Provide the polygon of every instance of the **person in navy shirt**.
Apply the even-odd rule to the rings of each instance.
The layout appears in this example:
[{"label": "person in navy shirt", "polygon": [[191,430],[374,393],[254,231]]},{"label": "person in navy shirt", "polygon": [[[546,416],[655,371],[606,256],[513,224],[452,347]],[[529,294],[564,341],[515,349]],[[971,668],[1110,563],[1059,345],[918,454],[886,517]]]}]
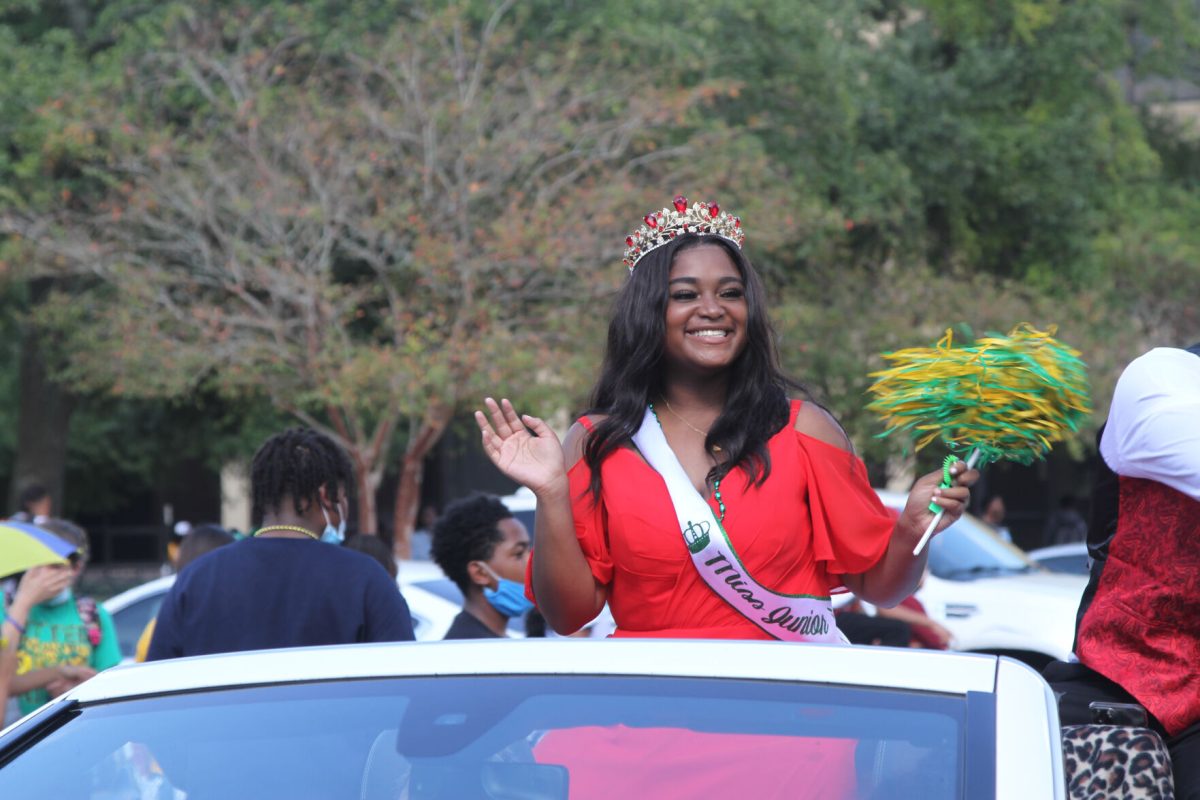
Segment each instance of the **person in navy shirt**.
[{"label": "person in navy shirt", "polygon": [[361,552],[337,546],[344,534],[349,506],[348,489],[353,483],[352,467],[345,453],[329,438],[308,428],[295,428],[273,436],[264,443],[255,456],[251,467],[252,517],[258,531],[252,537],[204,555],[181,574],[165,598],[147,656],[148,661],[204,654],[298,646],[414,640],[409,609],[396,584],[378,562]]}]

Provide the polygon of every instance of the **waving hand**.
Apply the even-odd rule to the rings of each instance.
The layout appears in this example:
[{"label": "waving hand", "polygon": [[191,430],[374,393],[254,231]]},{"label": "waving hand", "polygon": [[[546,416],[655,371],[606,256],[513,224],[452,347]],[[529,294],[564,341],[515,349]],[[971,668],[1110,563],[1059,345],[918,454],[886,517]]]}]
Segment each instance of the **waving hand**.
[{"label": "waving hand", "polygon": [[560,441],[543,420],[527,415],[518,415],[508,399],[502,399],[498,405],[492,397],[485,398],[487,413],[477,410],[474,415],[481,431],[484,450],[495,465],[507,476],[537,493],[566,481],[566,466]]}]

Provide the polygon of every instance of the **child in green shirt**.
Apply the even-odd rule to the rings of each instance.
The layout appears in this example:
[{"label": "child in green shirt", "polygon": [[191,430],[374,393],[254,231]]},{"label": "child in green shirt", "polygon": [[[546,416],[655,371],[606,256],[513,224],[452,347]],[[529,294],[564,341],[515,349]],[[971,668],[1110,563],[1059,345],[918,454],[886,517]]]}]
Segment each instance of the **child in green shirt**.
[{"label": "child in green shirt", "polygon": [[35,568],[52,574],[65,573],[68,579],[61,591],[26,610],[17,606],[15,599],[12,609],[5,607],[5,617],[12,613],[14,621],[21,612],[26,612],[17,655],[16,675],[11,680],[9,691],[18,696],[21,714],[26,714],[98,672],[120,662],[121,657],[115,629],[110,615],[89,598],[76,598],[72,587],[82,573],[87,560],[87,536],[81,528],[64,520],[51,519],[40,523],[41,527],[76,545],[77,550],[65,565],[53,565]]}]

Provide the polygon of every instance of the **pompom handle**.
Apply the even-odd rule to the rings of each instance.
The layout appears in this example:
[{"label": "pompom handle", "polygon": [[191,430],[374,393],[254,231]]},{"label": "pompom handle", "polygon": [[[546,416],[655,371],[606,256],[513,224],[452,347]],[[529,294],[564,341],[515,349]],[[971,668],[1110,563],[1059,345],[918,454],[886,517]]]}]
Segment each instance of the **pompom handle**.
[{"label": "pompom handle", "polygon": [[[943,478],[941,483],[939,484],[940,488],[950,488],[952,485],[952,477],[950,471],[951,466],[961,460],[956,456],[952,454],[946,456],[943,462]],[[931,512],[937,514],[943,510],[937,503],[931,501],[928,507]]]},{"label": "pompom handle", "polygon": [[[935,516],[926,529],[913,551],[913,556],[918,556],[926,545],[945,512],[941,507],[931,502],[930,510],[935,512]],[[954,457],[948,457],[943,466],[943,488],[949,488],[949,466],[959,459]],[[974,468],[979,459],[981,453],[980,449],[974,449],[966,461],[968,469]],[[954,462],[948,459],[954,458]]]}]

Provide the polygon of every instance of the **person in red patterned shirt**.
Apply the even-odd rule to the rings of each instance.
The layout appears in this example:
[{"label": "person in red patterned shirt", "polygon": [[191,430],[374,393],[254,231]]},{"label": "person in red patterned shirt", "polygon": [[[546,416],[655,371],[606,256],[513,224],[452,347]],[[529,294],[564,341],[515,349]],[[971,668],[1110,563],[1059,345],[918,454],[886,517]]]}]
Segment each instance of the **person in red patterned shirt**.
[{"label": "person in red patterned shirt", "polygon": [[1172,756],[1177,796],[1183,800],[1200,799],[1200,344],[1188,349],[1156,348],[1132,361],[1119,378],[1107,421],[1099,437],[1103,464],[1094,494],[1088,542],[1093,565],[1078,617],[1075,651],[1080,664],[1050,664],[1044,674],[1061,697],[1063,724],[1092,723],[1091,702],[1137,703],[1147,710],[1147,724],[1163,735]]}]

